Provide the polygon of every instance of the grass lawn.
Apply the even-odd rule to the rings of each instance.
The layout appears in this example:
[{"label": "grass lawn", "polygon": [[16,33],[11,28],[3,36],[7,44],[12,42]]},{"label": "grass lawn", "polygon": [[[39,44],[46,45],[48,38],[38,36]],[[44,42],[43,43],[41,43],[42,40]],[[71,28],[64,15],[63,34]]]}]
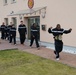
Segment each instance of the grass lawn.
[{"label": "grass lawn", "polygon": [[0,75],[76,75],[76,68],[73,68],[66,65],[62,64],[58,62],[52,61],[48,59],[43,58],[32,54],[26,53],[28,52],[24,52],[17,50],[3,50],[5,51],[0,51]]}]

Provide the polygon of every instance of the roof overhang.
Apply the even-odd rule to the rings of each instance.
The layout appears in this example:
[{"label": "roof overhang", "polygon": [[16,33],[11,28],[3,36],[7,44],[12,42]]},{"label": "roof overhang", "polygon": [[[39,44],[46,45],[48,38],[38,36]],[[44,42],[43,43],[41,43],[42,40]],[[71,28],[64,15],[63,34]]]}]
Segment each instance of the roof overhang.
[{"label": "roof overhang", "polygon": [[44,7],[40,7],[31,9],[21,10],[17,12],[10,13],[8,16],[12,16],[19,15],[24,15],[36,13],[36,12],[41,11],[45,9],[46,11],[46,6]]}]

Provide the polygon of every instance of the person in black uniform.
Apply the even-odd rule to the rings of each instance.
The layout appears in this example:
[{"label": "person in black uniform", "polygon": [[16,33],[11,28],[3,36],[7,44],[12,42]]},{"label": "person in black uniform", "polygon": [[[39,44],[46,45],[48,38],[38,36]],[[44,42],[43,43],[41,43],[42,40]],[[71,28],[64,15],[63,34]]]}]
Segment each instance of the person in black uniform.
[{"label": "person in black uniform", "polygon": [[7,31],[9,43],[10,43],[10,39],[12,38],[10,35],[10,29],[11,29],[13,25],[11,21],[10,24],[7,28]]},{"label": "person in black uniform", "polygon": [[0,27],[0,33],[1,31],[1,25]]},{"label": "person in black uniform", "polygon": [[8,26],[6,24],[5,29],[5,38],[7,41],[8,37]]},{"label": "person in black uniform", "polygon": [[35,39],[36,44],[36,46],[39,50],[40,49],[39,42],[38,44],[38,39],[39,29],[38,29],[36,24],[34,23],[31,27],[31,38],[30,45],[31,47]]},{"label": "person in black uniform", "polygon": [[21,23],[18,28],[19,33],[20,37],[20,42],[23,46],[26,38],[26,31],[27,33],[26,29],[26,25],[22,23],[24,22],[22,20]]},{"label": "person in black uniform", "polygon": [[62,36],[64,32],[66,34],[71,32],[72,31],[71,27],[69,30],[65,30],[62,28],[61,28],[60,24],[57,24],[56,28],[51,29],[53,28],[51,26],[48,30],[48,32],[53,34],[55,43],[55,49],[54,53],[56,54],[56,59],[59,60],[59,56],[60,58],[59,53],[62,51],[63,47]]},{"label": "person in black uniform", "polygon": [[[1,25],[0,27],[0,33],[1,31]],[[1,40],[0,43],[1,45]]]},{"label": "person in black uniform", "polygon": [[5,39],[5,26],[4,21],[1,26],[1,39]]},{"label": "person in black uniform", "polygon": [[16,29],[14,25],[13,24],[10,30],[10,34],[11,38],[10,39],[10,43],[12,43],[12,39],[14,41],[14,45],[16,45]]}]

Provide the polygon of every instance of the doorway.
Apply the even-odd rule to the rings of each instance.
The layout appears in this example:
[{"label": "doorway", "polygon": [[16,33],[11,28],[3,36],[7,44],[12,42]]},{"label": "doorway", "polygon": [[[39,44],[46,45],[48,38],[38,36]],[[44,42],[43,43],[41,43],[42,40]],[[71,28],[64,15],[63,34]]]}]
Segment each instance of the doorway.
[{"label": "doorway", "polygon": [[8,18],[4,18],[4,21],[7,26],[8,24]]},{"label": "doorway", "polygon": [[12,21],[15,27],[17,27],[17,20],[15,16],[14,18],[13,16]]},{"label": "doorway", "polygon": [[32,23],[36,23],[37,27],[38,27],[39,31],[38,39],[40,40],[40,17],[32,17],[28,18],[28,32],[27,30],[28,34],[28,38],[30,41],[31,31],[31,26],[34,24]]}]

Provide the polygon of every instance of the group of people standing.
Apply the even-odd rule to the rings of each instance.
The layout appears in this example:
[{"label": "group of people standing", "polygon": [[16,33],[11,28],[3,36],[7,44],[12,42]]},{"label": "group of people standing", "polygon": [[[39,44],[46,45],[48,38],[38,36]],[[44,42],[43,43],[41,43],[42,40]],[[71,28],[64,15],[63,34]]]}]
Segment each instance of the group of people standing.
[{"label": "group of people standing", "polygon": [[[10,25],[5,25],[4,22],[3,22],[0,28],[1,34],[1,39],[5,40],[4,39],[10,40],[9,41],[9,43],[12,43],[13,41],[14,45],[16,45],[16,30],[17,32],[15,25],[11,23],[13,22],[10,22]],[[30,32],[31,30],[31,35],[30,39],[31,37],[30,43],[30,47],[32,47],[34,40],[35,38],[36,46],[39,50],[40,48],[38,41],[38,37],[39,29],[38,30],[37,26],[35,22],[32,26],[31,24]],[[18,30],[20,38],[20,44],[23,45],[24,45],[25,40],[26,38],[27,30],[26,25],[22,22],[24,21],[20,21],[20,25],[18,26]]]},{"label": "group of people standing", "polygon": [[[37,27],[36,23],[33,23],[33,25],[31,25],[30,29],[31,33],[30,42],[30,46],[31,48],[35,39],[37,49],[39,50],[40,48],[38,41],[39,29]],[[19,33],[20,37],[20,42],[23,46],[24,44],[24,42],[26,38],[27,30],[26,25],[22,23],[24,22],[22,20],[21,23],[18,28]]]},{"label": "group of people standing", "polygon": [[[55,44],[54,42],[55,47],[55,51],[54,52],[56,56],[56,58],[58,61],[60,57],[59,53],[62,51],[63,47],[63,43],[62,38],[63,33],[67,34],[71,32],[73,30],[71,28],[67,30],[65,30],[62,28],[61,28],[60,24],[57,24],[55,28],[50,27],[49,29],[48,27],[48,32],[53,34],[54,38],[53,36],[54,40]],[[12,40],[14,40],[14,44],[16,44],[16,27],[15,27],[13,23],[12,25],[12,21],[9,26],[5,26],[5,24],[3,23],[0,28],[1,34],[1,39],[8,39],[10,44],[11,42],[12,44]],[[36,46],[39,50],[40,48],[39,44],[38,41],[39,36],[38,38],[39,34],[39,28],[38,30],[37,26],[35,22],[31,27],[30,29],[31,33],[30,46],[31,48],[35,39],[36,45]],[[25,23],[24,25],[22,20],[19,26],[18,25],[18,30],[20,37],[20,44],[23,45],[24,45],[25,39],[26,39],[27,29]]]},{"label": "group of people standing", "polygon": [[9,43],[12,43],[12,39],[14,39],[14,44],[16,44],[16,29],[14,25],[14,23],[13,25],[11,21],[10,24],[11,25],[6,26],[8,25],[5,25],[4,21],[0,27],[1,34],[1,38],[2,40],[6,39],[4,40],[9,40]]}]

